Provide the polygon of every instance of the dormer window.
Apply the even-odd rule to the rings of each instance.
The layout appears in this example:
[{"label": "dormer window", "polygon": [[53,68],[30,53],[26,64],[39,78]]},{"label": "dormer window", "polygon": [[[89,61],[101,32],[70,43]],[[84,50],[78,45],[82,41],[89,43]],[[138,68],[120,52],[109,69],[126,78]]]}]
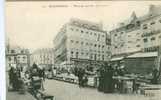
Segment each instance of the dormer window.
[{"label": "dormer window", "polygon": [[137,21],[136,24],[138,26],[140,26],[140,21]]},{"label": "dormer window", "polygon": [[136,25],[132,24],[129,24],[129,26],[128,24],[126,28],[129,29],[134,27]]},{"label": "dormer window", "polygon": [[156,24],[155,23],[155,22],[151,22],[150,25]]},{"label": "dormer window", "polygon": [[148,28],[146,23],[145,25],[144,23],[143,28],[143,29],[147,29]]}]

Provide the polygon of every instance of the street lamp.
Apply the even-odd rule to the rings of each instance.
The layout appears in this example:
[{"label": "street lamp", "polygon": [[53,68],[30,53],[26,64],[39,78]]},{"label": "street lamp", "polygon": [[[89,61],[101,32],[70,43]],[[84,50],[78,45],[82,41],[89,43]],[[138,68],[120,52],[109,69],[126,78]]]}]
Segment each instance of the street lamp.
[{"label": "street lamp", "polygon": [[158,68],[160,73],[161,69],[161,67],[160,69],[161,65],[160,67],[161,63],[161,39],[159,39],[159,43],[158,54]]}]

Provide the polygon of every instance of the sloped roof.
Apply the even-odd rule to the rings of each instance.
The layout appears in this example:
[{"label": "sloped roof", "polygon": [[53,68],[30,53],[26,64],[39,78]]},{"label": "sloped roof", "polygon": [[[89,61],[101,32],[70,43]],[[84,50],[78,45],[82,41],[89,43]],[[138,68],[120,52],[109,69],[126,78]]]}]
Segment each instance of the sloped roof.
[{"label": "sloped roof", "polygon": [[156,16],[161,15],[161,5],[150,5],[149,10],[149,12],[143,16],[140,17],[139,20],[143,21],[148,19],[149,18]]},{"label": "sloped roof", "polygon": [[119,28],[121,26],[125,26],[131,23],[137,19],[136,13],[133,11],[130,17],[119,24]]},{"label": "sloped roof", "polygon": [[149,57],[157,57],[158,56],[158,52],[145,52],[143,53],[136,53],[129,56],[126,58],[136,58]]},{"label": "sloped roof", "polygon": [[143,21],[156,16],[161,15],[161,5],[151,5],[150,4],[148,13],[142,16],[138,17],[136,15],[134,11],[132,12],[131,16],[127,19],[123,21],[118,24],[117,25],[112,31],[116,29],[119,29],[125,26],[134,22],[135,21]]}]

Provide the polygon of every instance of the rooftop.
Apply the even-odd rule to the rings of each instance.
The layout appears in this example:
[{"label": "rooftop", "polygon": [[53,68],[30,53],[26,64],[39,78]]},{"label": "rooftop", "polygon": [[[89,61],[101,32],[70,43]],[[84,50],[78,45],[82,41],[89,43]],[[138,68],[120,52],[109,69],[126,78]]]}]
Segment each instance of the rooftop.
[{"label": "rooftop", "polygon": [[132,12],[132,13],[129,19],[126,20],[120,23],[119,23],[117,27],[110,32],[115,32],[117,30],[122,30],[127,29],[125,27],[130,24],[135,22],[136,21],[140,21],[141,22],[146,20],[150,18],[152,18],[156,16],[161,15],[161,5],[150,5],[149,8],[149,12],[147,14],[140,17],[137,17],[135,13],[136,12]]},{"label": "rooftop", "polygon": [[101,22],[100,23],[96,23],[85,20],[78,19],[76,18],[72,18],[68,24],[71,25],[73,25],[79,27],[83,27],[84,28],[93,30],[102,32],[106,32],[107,31],[103,31],[103,26]]},{"label": "rooftop", "polygon": [[149,10],[149,12],[145,15],[140,17],[139,20],[144,21],[150,18],[152,18],[156,16],[161,15],[161,5],[150,5]]}]

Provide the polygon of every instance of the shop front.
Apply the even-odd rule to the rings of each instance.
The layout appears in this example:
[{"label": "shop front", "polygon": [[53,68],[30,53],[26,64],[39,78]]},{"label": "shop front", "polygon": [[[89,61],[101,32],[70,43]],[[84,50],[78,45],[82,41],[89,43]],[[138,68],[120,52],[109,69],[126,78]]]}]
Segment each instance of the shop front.
[{"label": "shop front", "polygon": [[126,70],[130,73],[144,75],[151,74],[152,70],[155,69],[157,64],[156,65],[157,61],[156,63],[157,57],[157,52],[148,52],[144,53],[136,53],[132,55],[128,56],[124,59],[124,62]]}]

